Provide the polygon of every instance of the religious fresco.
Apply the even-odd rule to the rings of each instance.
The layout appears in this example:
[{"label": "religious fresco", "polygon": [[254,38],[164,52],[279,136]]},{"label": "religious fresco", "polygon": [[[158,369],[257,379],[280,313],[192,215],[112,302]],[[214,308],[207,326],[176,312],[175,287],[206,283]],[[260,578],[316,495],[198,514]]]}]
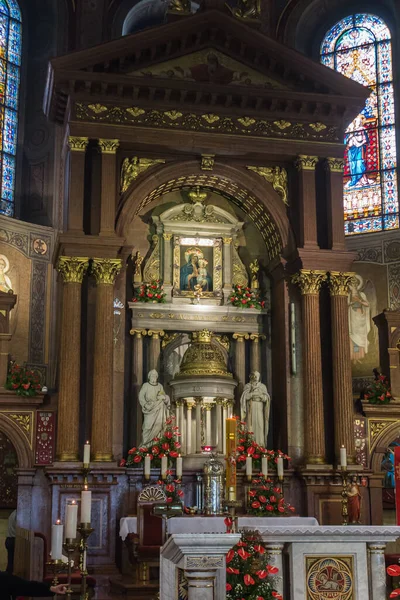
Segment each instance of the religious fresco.
[{"label": "religious fresco", "polygon": [[305,556],[306,568],[307,600],[352,600],[356,598],[353,581],[354,575],[354,560],[352,556],[329,557],[327,556]]}]

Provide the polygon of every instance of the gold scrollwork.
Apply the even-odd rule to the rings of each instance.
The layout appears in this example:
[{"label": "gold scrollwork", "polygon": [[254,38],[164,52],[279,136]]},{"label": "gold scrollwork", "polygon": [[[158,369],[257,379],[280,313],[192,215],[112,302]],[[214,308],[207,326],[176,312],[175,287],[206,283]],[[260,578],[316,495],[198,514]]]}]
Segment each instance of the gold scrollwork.
[{"label": "gold scrollwork", "polygon": [[60,274],[65,284],[66,283],[82,283],[85,274],[88,268],[89,262],[89,258],[85,257],[80,257],[60,256],[57,263],[57,270]]},{"label": "gold scrollwork", "polygon": [[338,173],[342,174],[344,169],[344,160],[339,158],[327,157],[325,165],[327,170],[333,173]]},{"label": "gold scrollwork", "polygon": [[223,335],[213,334],[213,338],[228,352],[229,352],[230,346],[230,341],[228,336],[227,335]]},{"label": "gold scrollwork", "polygon": [[321,122],[316,122],[314,123],[310,123],[309,126],[311,128],[315,131],[318,132],[322,131],[328,127],[323,123]]},{"label": "gold scrollwork", "polygon": [[100,114],[108,110],[107,107],[99,103],[95,103],[97,104],[89,104],[88,107],[91,110],[96,114]]},{"label": "gold scrollwork", "polygon": [[259,270],[260,269],[258,259],[256,259],[251,263],[250,263],[249,267],[251,274],[251,286],[254,290],[259,288],[258,276]]},{"label": "gold scrollwork", "polygon": [[153,337],[153,339],[159,339],[163,337],[164,337],[165,333],[164,330],[153,330],[149,329],[147,333],[147,334],[149,337]]},{"label": "gold scrollwork", "polygon": [[5,412],[3,414],[16,423],[19,428],[23,433],[27,439],[31,447],[32,447],[33,434],[32,425],[33,412],[15,413],[11,413]]},{"label": "gold scrollwork", "polygon": [[248,284],[248,275],[246,269],[239,256],[237,249],[234,247],[232,250],[232,285],[238,285],[246,287]]},{"label": "gold scrollwork", "polygon": [[245,333],[236,332],[231,336],[239,343],[243,343],[244,341],[249,339],[249,334]]},{"label": "gold scrollwork", "polygon": [[116,153],[119,146],[119,140],[117,139],[102,139],[102,138],[97,141],[101,150],[102,154],[114,154]]},{"label": "gold scrollwork", "polygon": [[145,329],[131,329],[130,331],[130,335],[134,336],[138,339],[147,335],[147,330]]},{"label": "gold scrollwork", "polygon": [[208,124],[213,124],[219,121],[220,119],[221,118],[217,115],[212,113],[209,113],[201,115],[201,118],[205,120]]},{"label": "gold scrollwork", "polygon": [[255,343],[258,343],[263,340],[266,340],[266,335],[262,334],[255,333],[251,333],[249,337],[250,340]]},{"label": "gold scrollwork", "polygon": [[214,167],[215,159],[215,155],[209,154],[202,154],[201,157],[201,170],[210,171],[212,171]]},{"label": "gold scrollwork", "polygon": [[247,166],[246,168],[256,173],[267,181],[272,184],[273,189],[280,195],[284,203],[288,206],[288,196],[287,173],[286,169],[278,166],[272,167],[251,166]]},{"label": "gold scrollwork", "polygon": [[179,111],[174,110],[170,110],[163,113],[172,121],[174,121],[182,117],[184,115]]},{"label": "gold scrollwork", "polygon": [[145,171],[149,168],[155,165],[165,163],[165,159],[154,159],[140,158],[136,156],[130,158],[126,157],[123,161],[121,169],[121,180],[120,185],[121,189],[121,193],[123,193],[128,189],[131,184],[141,173]]},{"label": "gold scrollwork", "polygon": [[154,245],[152,252],[144,268],[143,274],[143,278],[146,283],[159,280],[160,278],[160,250],[159,235],[152,235],[152,241]]},{"label": "gold scrollwork", "polygon": [[216,292],[222,289],[222,244],[220,239],[215,241],[213,256],[213,269],[214,291]]},{"label": "gold scrollwork", "polygon": [[349,272],[344,272],[330,271],[328,282],[331,296],[347,296],[349,292],[349,287],[351,283],[355,281],[355,273]]},{"label": "gold scrollwork", "polygon": [[165,348],[176,339],[177,339],[180,334],[181,333],[176,332],[172,333],[166,332],[164,336],[161,344],[163,349]]},{"label": "gold scrollwork", "polygon": [[299,155],[295,163],[296,168],[300,171],[302,170],[307,171],[305,170],[310,170],[314,171],[318,161],[318,157],[314,156],[303,155]]},{"label": "gold scrollwork", "polygon": [[291,282],[299,286],[302,295],[314,295],[319,294],[319,292],[323,283],[327,279],[327,275],[325,271],[313,270],[307,270],[303,269],[291,277]]},{"label": "gold scrollwork", "polygon": [[379,421],[374,421],[370,420],[369,423],[369,428],[370,438],[371,442],[379,435],[394,423],[395,423],[395,420]]},{"label": "gold scrollwork", "polygon": [[122,259],[97,258],[93,258],[91,267],[91,271],[95,278],[97,284],[102,284],[113,285],[117,276],[122,268]]},{"label": "gold scrollwork", "polygon": [[85,152],[89,141],[88,137],[83,137],[69,136],[68,141],[68,145],[71,151],[81,152]]}]

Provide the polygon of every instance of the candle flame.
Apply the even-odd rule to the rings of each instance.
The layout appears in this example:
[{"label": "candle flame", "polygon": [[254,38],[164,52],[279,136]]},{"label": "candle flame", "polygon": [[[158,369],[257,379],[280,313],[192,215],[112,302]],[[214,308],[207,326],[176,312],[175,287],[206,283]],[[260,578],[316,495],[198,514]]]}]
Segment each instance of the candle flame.
[{"label": "candle flame", "polygon": [[88,490],[88,486],[86,483],[84,486],[84,490],[87,491]]},{"label": "candle flame", "polygon": [[59,519],[56,520],[56,525],[60,525],[61,524],[61,520]]},{"label": "candle flame", "polygon": [[86,441],[86,445],[89,445],[91,443],[88,441]]},{"label": "candle flame", "polygon": [[72,505],[75,505],[76,503],[75,499],[74,501],[73,499],[71,502]]}]

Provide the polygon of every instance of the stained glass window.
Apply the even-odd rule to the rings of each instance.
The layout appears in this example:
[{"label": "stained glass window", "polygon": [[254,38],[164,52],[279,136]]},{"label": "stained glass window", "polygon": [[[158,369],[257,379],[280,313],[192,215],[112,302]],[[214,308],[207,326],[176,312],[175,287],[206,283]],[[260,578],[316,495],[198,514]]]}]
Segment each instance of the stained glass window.
[{"label": "stained glass window", "polygon": [[21,13],[16,0],[0,0],[0,167],[1,171],[0,214],[12,216],[14,212],[15,167],[16,157],[18,118],[18,101],[20,77],[22,34]]},{"label": "stained glass window", "polygon": [[369,88],[371,92],[362,111],[347,128],[345,136],[344,189],[344,214],[346,234],[357,234],[399,228],[396,167],[396,149],[391,37],[389,29],[380,17],[369,14],[354,14],[343,19],[333,26],[326,35],[321,46],[321,62],[351,79]]}]

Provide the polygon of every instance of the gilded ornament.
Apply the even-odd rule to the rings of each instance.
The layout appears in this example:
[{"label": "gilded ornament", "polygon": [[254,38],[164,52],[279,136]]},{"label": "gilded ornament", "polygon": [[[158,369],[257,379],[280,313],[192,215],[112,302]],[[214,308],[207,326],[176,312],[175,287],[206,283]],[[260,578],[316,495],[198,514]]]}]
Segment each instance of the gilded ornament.
[{"label": "gilded ornament", "polygon": [[141,283],[142,281],[142,275],[141,266],[143,262],[144,258],[141,254],[140,251],[137,251],[134,257],[132,255],[134,267],[134,274],[133,279],[135,283]]},{"label": "gilded ornament", "polygon": [[172,239],[173,235],[172,233],[163,233],[163,239],[166,241],[170,241]]},{"label": "gilded ornament", "polygon": [[163,330],[153,330],[149,329],[147,333],[147,334],[149,337],[153,337],[153,339],[159,339],[165,336],[165,331]]},{"label": "gilded ornament", "polygon": [[200,190],[200,186],[198,186],[194,189],[189,191],[188,195],[190,199],[193,203],[199,203],[203,204],[207,197],[207,193],[206,191],[202,191]]},{"label": "gilded ornament", "polygon": [[240,258],[236,247],[232,249],[233,258],[232,256],[232,286],[237,285],[246,287],[248,284],[248,275],[245,267]]},{"label": "gilded ornament", "polygon": [[146,111],[144,109],[137,107],[131,107],[126,109],[126,111],[134,117],[138,117],[144,114],[145,114]]},{"label": "gilded ornament", "polygon": [[33,413],[31,412],[15,413],[7,412],[3,412],[4,417],[5,416],[14,422],[22,432],[27,439],[29,443],[30,447],[32,447],[33,435],[32,423]]},{"label": "gilded ornament", "polygon": [[158,235],[152,235],[152,241],[154,246],[150,256],[146,263],[143,273],[143,277],[145,282],[149,283],[153,281],[158,281],[160,278],[160,246],[159,239]]},{"label": "gilded ornament", "polygon": [[174,121],[178,119],[184,115],[180,112],[175,110],[169,110],[171,111],[166,111],[164,114],[172,121]]},{"label": "gilded ornament", "polygon": [[376,437],[382,433],[382,432],[395,423],[395,421],[393,420],[389,420],[375,421],[369,420],[370,447],[370,451],[372,449],[372,445],[371,443],[373,440],[374,442]]},{"label": "gilded ornament", "polygon": [[234,332],[232,336],[237,342],[242,343],[246,340],[250,339],[249,338],[249,334],[245,333]]},{"label": "gilded ornament", "polygon": [[291,122],[290,122],[283,120],[277,120],[279,121],[274,121],[274,125],[280,129],[282,130],[286,129],[291,126]]},{"label": "gilded ornament", "polygon": [[218,122],[220,119],[221,118],[217,115],[212,113],[208,113],[201,116],[207,123],[212,124]]},{"label": "gilded ornament", "polygon": [[257,122],[256,121],[254,118],[246,117],[241,117],[236,120],[245,127],[249,127],[253,125]]},{"label": "gilded ornament", "polygon": [[97,285],[102,284],[113,285],[117,276],[122,268],[122,259],[97,258],[93,258],[91,266],[91,271],[95,278]]},{"label": "gilded ornament", "polygon": [[303,269],[291,277],[291,282],[299,286],[302,295],[318,295],[320,290],[323,283],[327,279],[327,275],[325,271],[313,270],[307,270]]},{"label": "gilded ornament", "polygon": [[147,335],[147,330],[145,329],[131,329],[130,331],[130,335],[134,336],[139,339],[140,338]]},{"label": "gilded ornament", "polygon": [[232,374],[228,372],[226,364],[222,350],[212,343],[212,332],[206,329],[192,333],[192,341],[185,353],[182,359],[179,372],[174,379],[190,376],[207,376],[214,375],[222,377],[232,378]]},{"label": "gilded ornament", "polygon": [[329,274],[329,278],[328,282],[331,296],[348,296],[349,292],[349,287],[352,283],[356,281],[355,277],[355,273],[351,272],[341,272],[331,271]]},{"label": "gilded ornament", "polygon": [[177,339],[180,334],[176,332],[174,333],[170,333],[166,332],[163,338],[162,343],[162,347],[163,349],[166,347],[176,339]]},{"label": "gilded ornament", "polygon": [[145,171],[149,168],[157,164],[164,164],[166,160],[162,159],[152,159],[140,158],[136,156],[131,158],[124,158],[121,169],[121,193],[124,193],[128,189],[130,185],[141,173]]},{"label": "gilded ornament", "polygon": [[209,154],[202,154],[201,157],[201,170],[212,171],[214,167],[215,157],[215,155]]},{"label": "gilded ornament", "polygon": [[95,103],[97,104],[89,104],[88,107],[91,110],[96,114],[100,114],[107,111],[108,110],[107,107],[99,103]]},{"label": "gilded ornament", "polygon": [[230,346],[230,341],[228,336],[226,335],[215,335],[214,333],[213,338],[228,352],[229,352]]},{"label": "gilded ornament", "polygon": [[327,170],[333,173],[338,173],[343,174],[344,168],[344,160],[339,158],[327,157],[325,165]]},{"label": "gilded ornament", "polygon": [[169,12],[182,13],[191,13],[191,4],[190,0],[169,0],[168,5],[168,10]]},{"label": "gilded ornament", "polygon": [[251,286],[254,290],[259,288],[258,276],[259,270],[260,269],[258,259],[256,259],[251,263],[250,263],[249,267],[251,274]]},{"label": "gilded ornament", "polygon": [[223,237],[223,244],[226,245],[230,245],[232,242],[232,237]]},{"label": "gilded ornament", "polygon": [[89,141],[90,140],[86,137],[81,137],[69,136],[68,141],[68,145],[71,151],[81,152],[85,152]]},{"label": "gilded ornament", "polygon": [[252,342],[257,343],[262,340],[266,340],[266,335],[263,334],[253,333],[251,334],[250,334],[249,338]]},{"label": "gilded ornament", "polygon": [[222,249],[221,240],[215,240],[220,243],[218,243],[214,246],[213,259],[213,281],[214,291],[217,292],[222,289]]},{"label": "gilded ornament", "polygon": [[303,155],[299,155],[295,163],[296,168],[300,171],[303,170],[315,170],[318,161],[318,157],[314,156]]},{"label": "gilded ornament", "polygon": [[269,167],[247,166],[246,168],[256,173],[272,184],[273,189],[280,195],[284,203],[288,206],[288,196],[287,173],[285,169],[278,166],[273,167]]},{"label": "gilded ornament", "polygon": [[88,268],[89,262],[89,258],[85,257],[78,257],[60,256],[57,263],[57,270],[62,277],[64,283],[77,283],[81,284],[84,276]]},{"label": "gilded ornament", "polygon": [[99,146],[101,150],[102,154],[114,154],[116,153],[119,146],[119,140],[117,139],[99,139],[98,142]]},{"label": "gilded ornament", "polygon": [[259,20],[261,16],[261,0],[238,0],[237,6],[231,12],[237,17],[241,19],[248,20]]},{"label": "gilded ornament", "polygon": [[320,122],[315,122],[317,123],[310,123],[309,125],[314,131],[319,132],[327,128],[328,127],[324,124]]}]

